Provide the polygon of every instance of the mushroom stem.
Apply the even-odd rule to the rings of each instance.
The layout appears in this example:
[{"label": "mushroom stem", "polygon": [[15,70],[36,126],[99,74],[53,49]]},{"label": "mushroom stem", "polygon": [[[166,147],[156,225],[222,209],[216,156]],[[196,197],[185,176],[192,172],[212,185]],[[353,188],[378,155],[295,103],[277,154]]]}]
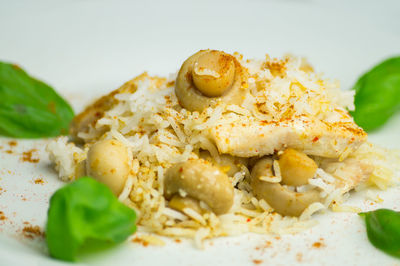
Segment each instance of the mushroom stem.
[{"label": "mushroom stem", "polygon": [[199,56],[197,60],[194,64],[194,69],[193,67],[192,74],[193,82],[196,88],[204,95],[211,97],[217,97],[223,95],[223,93],[229,89],[233,83],[234,79],[235,71],[234,57],[225,53],[217,51],[210,51]]},{"label": "mushroom stem", "polygon": [[314,160],[309,157],[304,153],[290,148],[287,148],[280,157],[278,162],[281,171],[282,179],[282,184],[292,186],[299,186],[308,184],[308,180],[314,176],[316,171],[318,167]]},{"label": "mushroom stem", "polygon": [[210,162],[215,166],[219,168],[229,176],[232,176],[241,170],[241,166],[243,165],[247,167],[248,159],[249,158],[237,157],[227,154],[220,154],[218,158],[214,159],[209,152],[204,150],[205,151],[200,151],[199,157]]},{"label": "mushroom stem", "polygon": [[176,164],[167,170],[164,181],[165,192],[164,192],[166,199],[170,199],[175,195],[179,193],[184,193],[191,197],[207,204],[214,213],[218,215],[228,212],[233,203],[233,187],[227,175],[207,161],[200,159],[196,160],[191,160],[181,163]]},{"label": "mushroom stem", "polygon": [[193,210],[200,214],[204,212],[204,211],[200,206],[199,201],[190,197],[182,197],[176,194],[171,198],[171,199],[168,204],[169,207],[182,212],[186,208],[194,209]]},{"label": "mushroom stem", "polygon": [[253,168],[251,174],[251,186],[252,186],[254,195],[259,199],[263,199],[277,212],[285,216],[300,216],[303,211],[311,204],[320,200],[320,193],[315,189],[302,193],[292,191],[278,183],[272,183],[260,180],[261,176],[273,177],[272,168],[272,159],[268,158],[265,158],[258,161]]}]

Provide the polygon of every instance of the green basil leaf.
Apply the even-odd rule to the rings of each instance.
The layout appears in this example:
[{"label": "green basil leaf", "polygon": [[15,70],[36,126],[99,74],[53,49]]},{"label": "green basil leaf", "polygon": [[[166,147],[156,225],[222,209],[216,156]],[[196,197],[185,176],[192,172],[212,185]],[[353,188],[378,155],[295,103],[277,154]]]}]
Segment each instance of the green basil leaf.
[{"label": "green basil leaf", "polygon": [[382,62],[366,73],[359,79],[353,88],[355,91],[355,111],[351,112],[354,119],[357,124],[367,131],[371,131],[376,129],[383,125],[388,119],[400,109],[400,57],[393,57]]},{"label": "green basil leaf", "polygon": [[53,88],[42,82],[31,77],[23,70],[17,66],[9,63],[0,62],[0,135],[19,138],[36,138],[56,136],[68,133],[69,124],[74,116],[74,112],[67,102],[56,93]]},{"label": "green basil leaf", "polygon": [[361,213],[359,215],[365,218],[366,225],[368,238],[371,243],[377,248],[393,256],[400,258],[400,212],[396,212],[392,210],[386,209],[379,209],[374,211]]},{"label": "green basil leaf", "polygon": [[46,229],[46,239],[50,255],[56,258],[68,261],[75,261],[82,248],[90,249],[92,245],[104,246],[105,243],[110,245],[122,242],[136,230],[135,219],[136,221],[136,214],[132,209],[119,202],[108,187],[89,177],[83,177],[75,181],[56,191],[51,198]]}]

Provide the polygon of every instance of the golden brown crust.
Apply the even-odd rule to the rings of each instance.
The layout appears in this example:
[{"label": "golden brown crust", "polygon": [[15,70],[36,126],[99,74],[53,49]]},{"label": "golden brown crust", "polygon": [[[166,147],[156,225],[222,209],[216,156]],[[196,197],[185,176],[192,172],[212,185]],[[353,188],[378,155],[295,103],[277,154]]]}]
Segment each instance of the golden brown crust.
[{"label": "golden brown crust", "polygon": [[227,124],[222,121],[209,131],[220,153],[227,153],[236,156],[243,157],[247,157],[269,155],[289,147],[303,151],[308,155],[312,155],[331,158],[339,158],[344,159],[352,151],[357,149],[367,138],[367,134],[353,122],[330,122],[324,121],[303,115],[281,120],[261,121],[249,117],[237,116],[237,121]]},{"label": "golden brown crust", "polygon": [[[109,110],[118,103],[118,100],[113,97],[116,95],[122,93],[134,93],[137,89],[137,83],[147,78],[150,78],[148,74],[145,72],[125,83],[119,88],[100,98],[95,101],[90,105],[86,107],[84,111],[75,116],[71,123],[70,128],[70,134],[74,139],[79,140],[78,133],[81,132],[87,132],[90,125],[93,126],[95,125],[97,121],[103,117],[105,112]],[[156,83],[156,86],[161,86],[167,79],[155,77],[153,78]],[[104,129],[99,129],[99,133],[104,132],[108,129],[105,126]]]}]

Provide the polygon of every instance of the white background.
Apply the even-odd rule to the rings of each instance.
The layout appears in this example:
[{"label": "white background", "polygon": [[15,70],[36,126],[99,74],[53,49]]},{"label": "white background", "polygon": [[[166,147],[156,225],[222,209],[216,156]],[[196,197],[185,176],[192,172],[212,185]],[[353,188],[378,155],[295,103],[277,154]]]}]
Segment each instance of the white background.
[{"label": "white background", "polygon": [[[262,58],[267,53],[274,57],[289,53],[307,57],[319,73],[323,72],[327,77],[339,79],[344,89],[349,89],[361,74],[379,61],[391,56],[400,54],[400,1],[329,1],[303,0],[265,1],[261,0],[199,1],[105,1],[83,0],[59,1],[0,1],[0,60],[17,63],[31,74],[55,87],[58,92],[68,99],[77,111],[94,98],[117,87],[145,70],[154,75],[167,75],[178,70],[184,59],[200,49],[219,49],[229,52],[237,51],[250,58]],[[264,264],[278,264],[299,263],[321,265],[393,265],[399,262],[373,248],[366,239],[362,222],[355,214],[329,214],[319,217],[320,224],[312,229],[296,236],[284,236],[279,241],[270,236],[247,235],[236,238],[228,238],[216,240],[204,250],[195,250],[190,242],[181,244],[171,243],[164,247],[142,247],[132,243],[97,257],[87,259],[88,263],[108,265],[205,265],[252,265],[254,259],[262,260]],[[15,237],[19,221],[30,219],[43,226],[45,222],[48,196],[60,185],[56,179],[53,171],[48,167],[45,152],[40,153],[42,160],[38,165],[21,164],[17,156],[0,153],[0,185],[8,190],[0,195],[0,209],[9,214],[14,212],[14,227],[6,223],[0,225],[0,265],[51,265],[55,262],[48,259],[43,251],[43,243],[26,243]],[[400,148],[400,114],[381,130],[371,135],[371,140],[384,146]],[[382,206],[399,207],[399,189],[393,189],[380,194],[385,200]],[[16,150],[20,152],[32,146],[42,150],[46,141],[21,141]],[[29,182],[33,175],[43,175],[47,181],[46,185],[38,187]],[[357,195],[354,204],[364,208],[374,208]],[[312,248],[312,243],[323,237],[325,247],[318,249]],[[19,193],[31,194],[32,201],[22,202],[18,197]],[[255,249],[269,240],[273,243],[268,249]],[[0,144],[6,145],[8,139],[2,139]],[[13,171],[14,175],[8,174],[7,170]]]}]

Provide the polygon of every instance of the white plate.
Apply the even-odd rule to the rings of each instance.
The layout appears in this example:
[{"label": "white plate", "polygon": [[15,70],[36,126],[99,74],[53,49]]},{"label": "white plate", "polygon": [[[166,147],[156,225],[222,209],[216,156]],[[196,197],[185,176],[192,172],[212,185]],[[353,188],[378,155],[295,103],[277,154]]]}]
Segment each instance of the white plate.
[{"label": "white plate", "polygon": [[[288,1],[221,1],[209,0],[196,2],[180,1],[137,2],[119,1],[26,1],[0,1],[0,60],[18,63],[30,73],[54,86],[78,111],[95,97],[117,87],[125,81],[147,69],[151,74],[166,75],[177,70],[184,59],[197,50],[206,48],[221,49],[228,52],[239,51],[246,57],[263,57],[265,53],[278,57],[287,52],[308,57],[318,71],[323,71],[327,77],[340,79],[344,88],[349,88],[361,73],[386,57],[400,53],[400,20],[398,16],[400,5],[398,1]],[[204,251],[196,249],[190,241],[176,242],[169,239],[164,247],[144,247],[139,244],[127,243],[113,250],[83,259],[87,265],[220,265],[288,264],[301,263],[305,265],[389,265],[398,264],[397,260],[382,253],[369,244],[362,221],[355,213],[328,213],[317,216],[318,225],[299,234],[281,236],[248,234],[236,237],[220,238],[206,242]],[[0,220],[0,265],[57,265],[62,263],[48,258],[43,240],[40,236],[30,240],[23,236],[24,222],[44,228],[49,197],[60,185],[43,149],[48,140],[18,141],[18,146],[10,147],[9,139],[1,138],[0,143],[0,209],[8,219]],[[380,205],[367,200],[361,193],[354,193],[347,204],[367,210],[382,207],[397,209],[400,205],[400,189],[396,187],[383,192],[376,191],[384,201]],[[400,116],[398,115],[381,130],[370,137],[373,142],[392,148],[400,148]],[[21,154],[33,148],[39,150],[34,154],[41,158],[39,163],[21,162]],[[45,184],[34,184],[38,178],[43,178]]]}]

